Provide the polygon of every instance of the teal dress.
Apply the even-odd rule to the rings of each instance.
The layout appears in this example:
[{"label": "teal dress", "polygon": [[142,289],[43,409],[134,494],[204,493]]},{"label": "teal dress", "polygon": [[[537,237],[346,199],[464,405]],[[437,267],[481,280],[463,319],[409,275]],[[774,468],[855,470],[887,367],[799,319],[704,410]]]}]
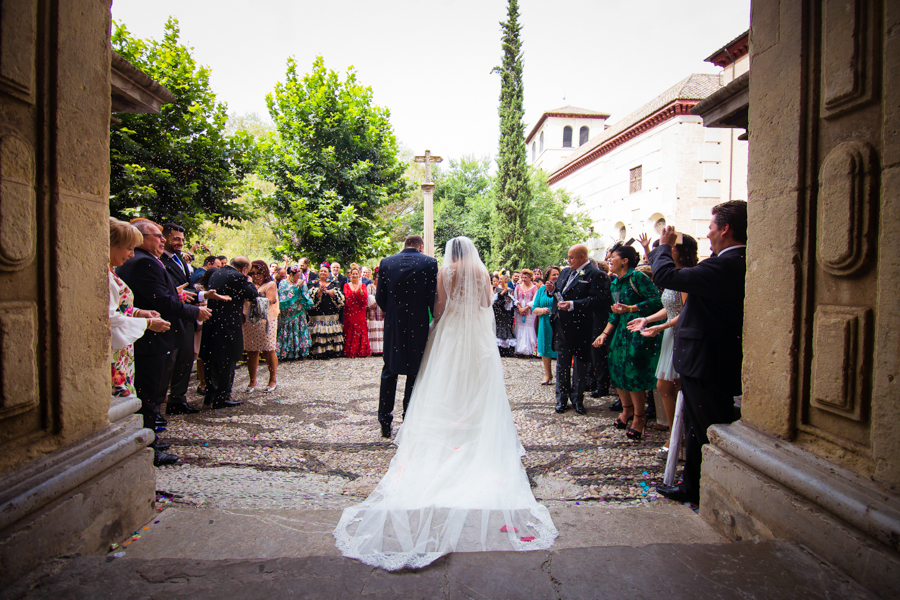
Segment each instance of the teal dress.
[{"label": "teal dress", "polygon": [[650,316],[663,308],[658,289],[648,277],[641,272],[630,269],[626,274],[614,280],[610,286],[614,301],[618,293],[618,302],[625,305],[637,305],[639,312],[619,314],[610,311],[608,322],[615,327],[610,343],[608,362],[612,385],[619,389],[629,391],[642,391],[655,389],[657,383],[656,370],[659,359],[662,336],[644,337],[638,332],[632,332],[627,329],[627,323],[637,318]]},{"label": "teal dress", "polygon": [[305,358],[309,355],[311,344],[311,339],[307,323],[306,311],[312,306],[312,301],[309,295],[306,283],[300,280],[297,285],[291,284],[289,280],[285,278],[278,288],[280,312],[278,323],[277,348],[277,355],[280,360]]},{"label": "teal dress", "polygon": [[[552,347],[553,339],[553,332],[549,314],[537,316],[538,322],[538,335],[537,354],[542,357],[549,357],[553,359],[557,359],[557,354]],[[545,287],[541,286],[537,292],[534,301],[533,308],[543,308],[552,309],[553,303],[553,297],[547,295]]]}]

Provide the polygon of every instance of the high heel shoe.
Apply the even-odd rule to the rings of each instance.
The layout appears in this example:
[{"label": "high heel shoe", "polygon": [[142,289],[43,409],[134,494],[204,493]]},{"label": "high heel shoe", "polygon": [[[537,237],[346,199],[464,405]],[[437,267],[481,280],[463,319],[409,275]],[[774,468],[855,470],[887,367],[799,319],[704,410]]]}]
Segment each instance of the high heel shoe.
[{"label": "high heel shoe", "polygon": [[[622,422],[618,416],[614,422],[614,426],[620,430],[627,429],[628,425],[634,417],[633,413],[632,415],[626,417],[625,422]],[[633,411],[633,407],[629,406],[627,407],[623,407],[623,411],[627,412],[629,411]]]},{"label": "high heel shoe", "polygon": [[642,439],[646,425],[646,413],[641,415],[636,415],[635,413],[632,423],[636,422],[639,418],[644,421],[644,427],[639,431],[633,428],[628,428],[626,431],[626,435],[629,439],[638,441]]}]

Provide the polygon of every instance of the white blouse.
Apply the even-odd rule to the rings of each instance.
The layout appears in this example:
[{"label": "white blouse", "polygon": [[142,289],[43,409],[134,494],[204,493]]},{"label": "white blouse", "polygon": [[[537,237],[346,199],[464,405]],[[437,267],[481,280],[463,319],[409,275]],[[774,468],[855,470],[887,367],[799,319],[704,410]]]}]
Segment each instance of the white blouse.
[{"label": "white blouse", "polygon": [[118,350],[132,344],[143,335],[148,323],[148,319],[128,316],[118,311],[122,289],[116,281],[115,275],[108,271],[109,287],[109,315],[111,330],[111,350]]}]

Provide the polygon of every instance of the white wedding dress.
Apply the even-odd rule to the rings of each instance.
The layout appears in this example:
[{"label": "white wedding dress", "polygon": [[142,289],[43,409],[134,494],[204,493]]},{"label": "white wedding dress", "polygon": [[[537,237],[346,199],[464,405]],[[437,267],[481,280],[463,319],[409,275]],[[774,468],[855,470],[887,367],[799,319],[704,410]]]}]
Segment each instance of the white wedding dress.
[{"label": "white wedding dress", "polygon": [[531,550],[550,548],[558,534],[547,509],[534,499],[521,459],[524,452],[513,422],[505,388],[502,365],[494,337],[494,318],[490,303],[491,288],[489,275],[470,239],[462,237],[447,242],[444,264],[439,273],[435,318],[407,413],[395,442],[399,447],[382,481],[363,503],[345,509],[334,533],[336,545],[344,555],[387,570],[424,567],[448,552]]}]

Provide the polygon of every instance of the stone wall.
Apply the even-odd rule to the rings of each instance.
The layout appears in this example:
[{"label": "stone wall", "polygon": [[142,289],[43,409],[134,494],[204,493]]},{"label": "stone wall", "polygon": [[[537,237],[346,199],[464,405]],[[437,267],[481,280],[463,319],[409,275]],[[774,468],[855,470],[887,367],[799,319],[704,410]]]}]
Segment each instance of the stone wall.
[{"label": "stone wall", "polygon": [[108,301],[108,223],[110,80],[110,0],[0,0],[0,231],[0,574],[0,586],[51,555],[100,551],[110,539],[132,529],[152,516],[154,477],[151,454],[144,449],[153,437],[129,411],[118,410],[111,424]]},{"label": "stone wall", "polygon": [[900,278],[900,260],[891,243],[900,226],[900,104],[900,4],[875,0],[780,1],[755,0],[752,7],[750,100],[749,239],[745,305],[742,422],[712,429],[704,457],[701,485],[701,514],[732,539],[783,537],[800,542],[885,598],[900,596],[900,427],[900,297],[895,290]]}]

